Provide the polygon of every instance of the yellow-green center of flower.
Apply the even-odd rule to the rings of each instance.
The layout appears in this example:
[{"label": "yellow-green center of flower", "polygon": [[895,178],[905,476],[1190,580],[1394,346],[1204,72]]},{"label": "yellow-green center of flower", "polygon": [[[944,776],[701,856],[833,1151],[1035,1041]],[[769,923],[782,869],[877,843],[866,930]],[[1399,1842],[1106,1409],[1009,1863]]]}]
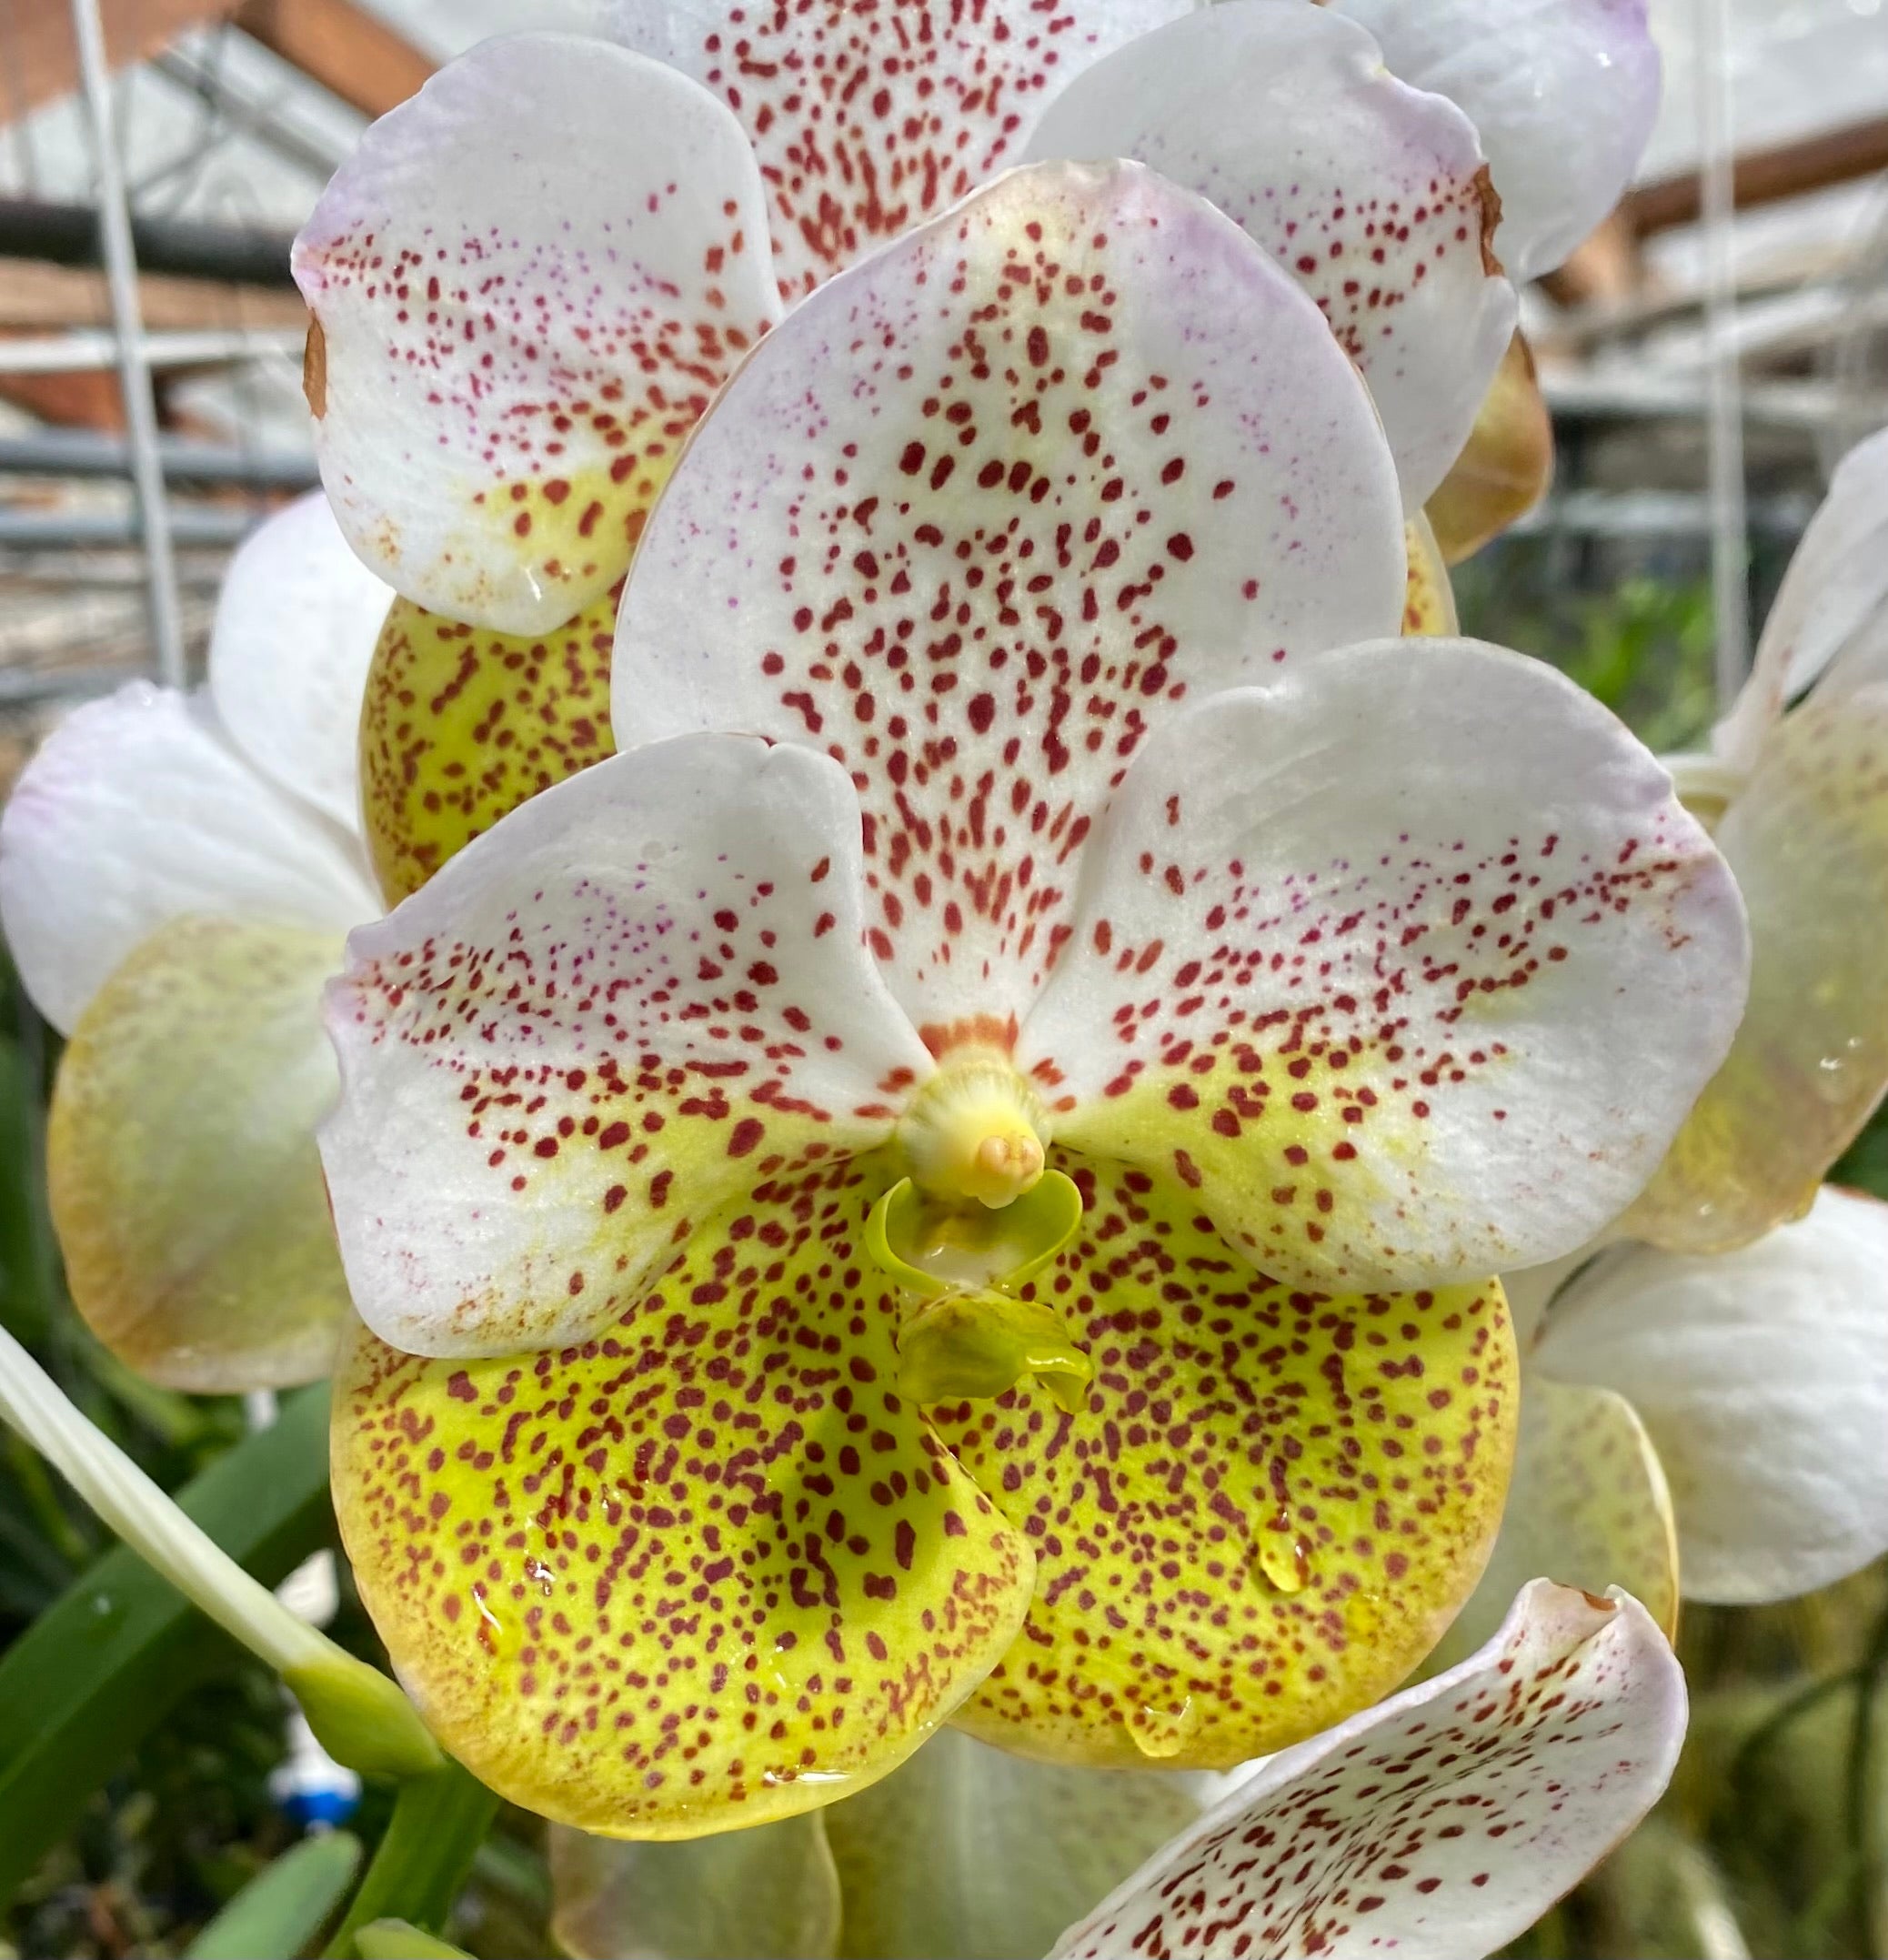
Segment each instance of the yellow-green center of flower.
[{"label": "yellow-green center of flower", "polygon": [[989,1052],[974,1052],[954,1057],[922,1089],[899,1123],[897,1140],[914,1183],[927,1195],[949,1201],[972,1201],[991,1210],[1001,1210],[1033,1190],[1044,1175],[1048,1138],[1046,1112],[1037,1095],[1003,1056]]}]

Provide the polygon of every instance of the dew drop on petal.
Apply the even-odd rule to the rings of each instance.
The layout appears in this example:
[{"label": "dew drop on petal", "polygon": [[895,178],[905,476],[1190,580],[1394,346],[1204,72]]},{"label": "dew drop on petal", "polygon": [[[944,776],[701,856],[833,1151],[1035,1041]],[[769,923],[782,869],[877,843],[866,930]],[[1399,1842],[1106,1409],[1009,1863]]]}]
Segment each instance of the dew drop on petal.
[{"label": "dew drop on petal", "polygon": [[1290,1596],[1303,1591],[1310,1579],[1310,1548],[1295,1530],[1289,1511],[1280,1504],[1259,1538],[1254,1555],[1260,1572],[1272,1585]]},{"label": "dew drop on petal", "polygon": [[1190,1694],[1184,1695],[1176,1705],[1165,1706],[1144,1704],[1127,1724],[1131,1739],[1142,1754],[1156,1761],[1170,1758],[1180,1754],[1200,1725],[1200,1717]]}]

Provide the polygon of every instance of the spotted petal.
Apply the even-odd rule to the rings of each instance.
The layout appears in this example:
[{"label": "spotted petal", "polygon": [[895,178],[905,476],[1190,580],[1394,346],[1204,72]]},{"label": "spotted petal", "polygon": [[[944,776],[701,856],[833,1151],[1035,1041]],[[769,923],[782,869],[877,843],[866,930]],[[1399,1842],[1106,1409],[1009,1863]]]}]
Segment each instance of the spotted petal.
[{"label": "spotted petal", "polygon": [[348,548],[320,491],[297,499],[270,518],[246,539],[232,558],[217,599],[208,658],[210,689],[219,718],[240,750],[257,769],[350,831],[360,825],[357,754],[363,691],[373,650],[394,595]]},{"label": "spotted petal", "polygon": [[1332,0],[1334,10],[1361,23],[1376,37],[1391,71],[1408,84],[1448,96],[1469,114],[1489,160],[1502,212],[1494,248],[1515,279],[1534,278],[1561,264],[1613,207],[1634,173],[1658,113],[1662,64],[1647,22],[1646,0],[1552,0],[1552,5],[1517,6],[1509,0]]},{"label": "spotted petal", "polygon": [[1524,1930],[1623,1837],[1662,1792],[1676,1760],[1687,1717],[1682,1674],[1664,1638],[1639,1603],[1618,1592],[1602,1600],[1539,1581],[1522,1592],[1497,1638],[1465,1663],[1272,1759],[1060,1941],[1050,1960],[1222,1960],[1238,1953],[1258,1960],[1393,1951],[1401,1960],[1479,1960]]},{"label": "spotted petal", "polygon": [[411,894],[464,846],[531,796],[614,752],[608,700],[617,593],[614,589],[547,634],[510,636],[450,620],[404,599],[394,603],[378,639],[357,711],[363,822],[374,868],[389,904]]},{"label": "spotted petal", "polygon": [[827,1170],[766,1185],[696,1231],[680,1261],[621,1322],[578,1348],[463,1364],[403,1356],[365,1335],[337,1381],[334,1472],[337,1515],[363,1596],[409,1691],[447,1747],[494,1789],[547,1816],[608,1835],[680,1837],[788,1816],[889,1772],[943,1720],[1009,1643],[1029,1594],[1029,1551],[893,1392],[895,1299],[861,1282],[861,1234],[874,1189],[866,1166]]},{"label": "spotted petal", "polygon": [[702,89],[662,65],[595,38],[527,34],[483,43],[373,126],[329,185],[296,243],[293,270],[313,315],[307,380],[324,482],[345,535],[365,561],[406,596],[448,616],[513,632],[543,633],[608,590],[624,572],[646,510],[686,434],[738,354],[778,316],[760,184],[738,124]]},{"label": "spotted petal", "polygon": [[1745,1603],[1787,1597],[1833,1583],[1888,1550],[1888,1211],[1875,1200],[1824,1187],[1807,1215],[1734,1253],[1682,1257],[1637,1246],[1607,1256],[1572,1282],[1551,1311],[1537,1359],[1556,1378],[1612,1388],[1632,1400],[1660,1452],[1676,1508],[1685,1593],[1707,1600]]},{"label": "spotted petal", "polygon": [[27,990],[47,1020],[67,1033],[112,970],[156,928],[186,914],[216,914],[339,933],[380,910],[354,839],[266,779],[237,751],[205,702],[135,681],[106,699],[77,709],[50,737],[20,778],[0,819],[0,924]]},{"label": "spotted petal", "polygon": [[1396,484],[1366,393],[1311,303],[1228,219],[1137,166],[1021,169],[812,297],[756,352],[702,427],[642,543],[620,616],[614,709],[619,747],[692,728],[738,728],[819,748],[851,771],[864,805],[872,945],[899,998],[921,1026],[1019,1011],[1067,930],[1073,859],[1125,761],[1170,706],[1365,633],[1395,632],[1403,607],[1403,563]]},{"label": "spotted petal", "polygon": [[343,1064],[343,1101],[321,1139],[344,1259],[359,1312],[380,1335],[416,1353],[491,1354],[587,1338],[635,1304],[690,1232],[759,1181],[888,1136],[899,1094],[931,1066],[862,950],[857,805],[841,770],[826,759],[737,737],[705,736],[618,758],[544,792],[479,839],[388,919],[355,933],[328,1016]]},{"label": "spotted petal", "polygon": [[1373,1289],[1461,1280],[1569,1251],[1610,1222],[1643,1182],[1728,1044],[1743,1000],[1746,930],[1731,875],[1657,765],[1612,717],[1547,667],[1471,641],[1344,649],[1262,689],[1241,689],[1173,715],[1152,735],[1108,812],[1085,866],[1079,929],[1019,1039],[1018,1065],[1034,1073],[1061,1143],[1181,1177],[1221,1231],[1265,1271],[1314,1284]]},{"label": "spotted petal", "polygon": [[[1789,700],[1803,692],[1843,652],[1888,626],[1888,428],[1855,446],[1842,460],[1793,558],[1762,633],[1750,679],[1712,739],[1715,751],[1736,769],[1754,768],[1769,731]],[[1859,682],[1888,678],[1888,670],[1872,658],[1864,665],[1853,659],[1843,665],[1863,669],[1831,678]]]},{"label": "spotted petal", "polygon": [[1036,1596],[1019,1641],[958,1719],[983,1738],[1066,1761],[1223,1768],[1308,1734],[1392,1688],[1430,1648],[1475,1582],[1497,1525],[1515,1429],[1515,1355],[1498,1286],[1378,1297],[1312,1295],[1256,1275],[1220,1241],[1175,1179],[1070,1159],[1089,1200],[1080,1233],[1033,1290],[1056,1305],[1095,1365],[1087,1409],[1071,1417],[1039,1391],[933,1410],[939,1435],[1024,1534],[1037,1555]]},{"label": "spotted petal", "polygon": [[1426,1664],[1433,1672],[1457,1664],[1494,1635],[1521,1588],[1542,1573],[1592,1593],[1617,1585],[1639,1601],[1667,1636],[1675,1638],[1679,1606],[1679,1551],[1672,1503],[1660,1459],[1631,1402],[1610,1389],[1555,1381],[1543,1368],[1530,1366],[1523,1377],[1519,1442],[1499,1537],[1476,1590]]},{"label": "spotted petal", "polygon": [[1211,200],[1306,286],[1368,381],[1392,448],[1408,508],[1420,509],[1462,448],[1513,330],[1517,299],[1488,247],[1498,215],[1473,126],[1449,100],[1409,86],[1386,71],[1369,33],[1321,8],[1248,1],[1199,10],[1134,41],[1078,78],[1053,103],[1028,147],[1032,158],[1131,156]]},{"label": "spotted petal", "polygon": [[62,1057],[48,1126],[47,1165],[52,1209],[72,1299],[96,1335],[143,1376],[200,1393],[286,1386],[326,1374],[348,1307],[312,1131],[336,1095],[335,1064],[319,1019],[320,987],[340,962],[341,935],[248,922],[188,918],[170,922],[140,944],[90,1000]]},{"label": "spotted petal", "polygon": [[1888,686],[1876,684],[1845,698],[1813,700],[1786,718],[1764,746],[1760,768],[1718,826],[1717,839],[1749,907],[1753,950],[1749,1007],[1725,1062],[1705,1089],[1652,1182],[1624,1220],[1627,1234],[1678,1251],[1726,1251],[1804,1211],[1825,1171],[1856,1134],[1888,1087]]},{"label": "spotted petal", "polygon": [[1013,160],[1048,99],[1100,55],[1190,9],[1198,0],[1083,0],[1072,6],[1031,0],[618,0],[613,20],[623,40],[695,77],[735,111],[754,145],[772,209],[774,252],[782,290],[796,298],[874,248],[938,214]]}]

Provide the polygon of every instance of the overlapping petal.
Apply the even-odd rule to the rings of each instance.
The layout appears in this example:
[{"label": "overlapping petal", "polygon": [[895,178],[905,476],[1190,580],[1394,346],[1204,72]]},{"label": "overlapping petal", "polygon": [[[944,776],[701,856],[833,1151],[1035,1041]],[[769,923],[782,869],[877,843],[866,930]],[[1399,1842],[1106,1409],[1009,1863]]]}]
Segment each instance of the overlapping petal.
[{"label": "overlapping petal", "polygon": [[183,915],[213,914],[338,933],[380,910],[355,839],[280,790],[245,759],[202,700],[135,681],[106,699],[80,708],[55,729],[24,772],[0,816],[0,924],[26,989],[46,1019],[67,1033],[112,970],[155,929]]},{"label": "overlapping petal", "polygon": [[931,1411],[941,1438],[1024,1535],[1037,1556],[1036,1596],[1018,1643],[958,1718],[983,1738],[1064,1761],[1226,1767],[1307,1734],[1393,1687],[1428,1650],[1475,1582],[1498,1523],[1516,1421],[1515,1355],[1498,1285],[1367,1297],[1306,1293],[1256,1274],[1226,1248],[1174,1178],[1070,1160],[1087,1202],[1080,1232],[1033,1290],[1054,1303],[1090,1356],[1096,1373],[1085,1410],[1070,1416],[1036,1390]]},{"label": "overlapping petal", "polygon": [[[1827,495],[1803,533],[1764,625],[1749,681],[1712,739],[1715,752],[1737,769],[1754,768],[1769,732],[1788,702],[1817,679],[1838,656],[1888,620],[1888,428],[1852,448],[1834,470]],[[1888,678],[1873,659],[1843,663],[1849,672],[1829,677],[1846,687]]]},{"label": "overlapping petal", "polygon": [[492,1354],[588,1338],[635,1304],[687,1239],[755,1184],[884,1140],[905,1092],[931,1065],[863,950],[858,807],[842,769],[799,749],[703,735],[612,759],[541,794],[477,840],[388,919],[356,932],[328,1011],[346,1091],[321,1140],[344,1259],[358,1310],[381,1336],[417,1353]]},{"label": "overlapping petal", "polygon": [[295,246],[294,272],[314,316],[307,377],[324,481],[344,533],[364,559],[407,597],[450,617],[516,633],[542,633],[606,592],[623,574],[646,511],[688,430],[738,356],[778,316],[761,184],[740,126],[705,90],[664,65],[594,38],[527,34],[487,42],[437,73],[417,95],[375,124],[326,190]]},{"label": "overlapping petal", "polygon": [[814,1811],[758,1826],[677,1842],[616,1841],[557,1824],[548,1833],[547,1849],[554,1904],[551,1925],[560,1952],[579,1960],[835,1960],[841,1927],[840,1885],[823,1825],[826,1812]]},{"label": "overlapping petal", "polygon": [[643,539],[619,619],[614,716],[620,747],[692,728],[738,728],[822,749],[850,771],[864,808],[871,944],[900,1000],[939,1047],[967,1016],[999,1029],[1028,1002],[1067,930],[1074,856],[1146,729],[1179,699],[1274,672],[1284,660],[1398,627],[1405,591],[1397,486],[1365,391],[1312,303],[1227,218],[1137,166],[1020,169],[802,303],[738,375],[699,432]]},{"label": "overlapping petal", "polygon": [[1888,1549],[1888,1211],[1879,1201],[1824,1187],[1806,1216],[1732,1253],[1686,1257],[1633,1246],[1607,1255],[1569,1284],[1551,1311],[1538,1353],[1539,1367],[1560,1380],[1611,1388],[1632,1401],[1656,1445],[1676,1508],[1684,1592],[1701,1599],[1745,1603],[1783,1598],[1833,1583]]},{"label": "overlapping petal", "polygon": [[1630,1402],[1611,1389],[1555,1381],[1543,1369],[1530,1366],[1523,1377],[1520,1434],[1500,1533],[1478,1587],[1425,1665],[1431,1673],[1458,1664],[1496,1633],[1519,1591],[1541,1574],[1595,1594],[1616,1585],[1640,1602],[1668,1637],[1675,1638],[1679,1610],[1679,1550],[1672,1502],[1659,1457]]},{"label": "overlapping petal", "polygon": [[1426,518],[1420,515],[1406,526],[1407,578],[1402,632],[1405,637],[1451,638],[1459,633],[1459,620],[1448,568],[1435,534]]},{"label": "overlapping petal", "polygon": [[208,655],[209,689],[220,720],[238,749],[257,769],[348,830],[358,829],[357,736],[362,694],[374,648],[394,595],[349,549],[321,492],[316,490],[273,515],[245,541],[230,561],[217,600]]},{"label": "overlapping petal", "polygon": [[1307,1955],[1393,1951],[1404,1960],[1478,1960],[1522,1931],[1631,1829],[1665,1787],[1686,1725],[1683,1676],[1663,1637],[1638,1603],[1618,1593],[1603,1600],[1542,1582],[1526,1588],[1496,1640],[1464,1664],[1272,1759],[1060,1941],[1051,1960],[1162,1960],[1234,1954],[1266,1960]]},{"label": "overlapping petal", "polygon": [[949,1714],[1011,1641],[1030,1592],[1031,1553],[894,1392],[896,1300],[866,1279],[860,1234],[876,1189],[869,1167],[841,1166],[766,1183],[696,1231],[678,1262],[618,1324],[577,1348],[464,1364],[404,1356],[364,1334],[338,1379],[334,1475],[337,1514],[363,1595],[428,1723],[455,1754],[491,1786],[547,1816],[606,1834],[678,1838],[793,1814],[890,1770]]},{"label": "overlapping petal", "polygon": [[1471,1279],[1571,1251],[1612,1221],[1657,1163],[1735,1029],[1748,946],[1742,906],[1725,864],[1672,795],[1669,779],[1608,712],[1542,665],[1470,641],[1431,641],[1416,653],[1399,641],[1338,651],[1262,689],[1240,689],[1170,715],[1143,748],[1090,847],[1074,934],[1017,1045],[1064,1144],[1184,1180],[1220,1230],[1265,1271],[1307,1283],[1363,1289]]},{"label": "overlapping petal", "polygon": [[618,1843],[557,1827],[549,1835],[557,1934],[566,1952],[599,1960],[751,1960],[755,1954],[796,1960],[993,1960],[1044,1954],[1063,1930],[1200,1813],[1192,1778],[1152,1773],[1108,1773],[1036,1763],[944,1729],[885,1779],[815,1814],[684,1844]]},{"label": "overlapping petal", "polygon": [[1461,450],[1513,330],[1517,302],[1489,246],[1499,212],[1473,126],[1450,101],[1397,80],[1365,30],[1320,7],[1239,0],[1193,12],[1135,40],[1073,81],[1053,102],[1028,146],[1031,158],[1130,156],[1203,196],[1232,217],[1311,293],[1368,381],[1393,451],[1407,508],[1420,509]]},{"label": "overlapping petal", "polygon": [[317,1011],[323,980],[340,964],[341,934],[225,920],[184,918],[159,928],[115,970],[81,1014],[63,1056],[48,1123],[47,1166],[52,1209],[72,1300],[97,1335],[142,1375],[173,1387],[207,1393],[288,1385],[326,1374],[349,1302],[334,1241],[312,1130],[334,1100],[336,1071]]},{"label": "overlapping petal", "polygon": [[1476,417],[1465,446],[1425,508],[1446,563],[1460,563],[1534,508],[1544,496],[1552,476],[1554,450],[1552,419],[1541,390],[1532,355],[1522,335],[1515,334]]},{"label": "overlapping petal", "polygon": [[1612,209],[1632,178],[1652,126],[1660,99],[1661,63],[1648,24],[1645,0],[1554,0],[1552,5],[1517,6],[1509,0],[1332,0],[1334,10],[1361,23],[1375,37],[1391,71],[1404,82],[1449,97],[1468,113],[1489,160],[1502,211],[1494,247],[1514,278],[1531,279],[1557,266]]},{"label": "overlapping petal", "polygon": [[772,210],[774,254],[783,291],[796,298],[869,251],[941,211],[1013,160],[1047,102],[1090,61],[1190,9],[1197,0],[1081,0],[1070,6],[1024,0],[618,0],[614,26],[624,41],[695,77],[734,110],[753,142]]},{"label": "overlapping petal", "polygon": [[389,904],[412,893],[464,846],[531,796],[615,752],[609,717],[610,655],[618,594],[614,589],[546,634],[506,635],[453,621],[403,599],[393,604],[356,701],[363,825],[375,871]]},{"label": "overlapping petal", "polygon": [[1823,1175],[1868,1119],[1888,1084],[1888,686],[1875,684],[1849,696],[1813,700],[1786,718],[1765,741],[1757,770],[1719,824],[1716,838],[1749,906],[1753,950],[1749,1006],[1725,1063],[1708,1085],[1650,1186],[1625,1217],[1625,1233],[1677,1251],[1714,1251],[1742,1245],[1808,1208]]}]

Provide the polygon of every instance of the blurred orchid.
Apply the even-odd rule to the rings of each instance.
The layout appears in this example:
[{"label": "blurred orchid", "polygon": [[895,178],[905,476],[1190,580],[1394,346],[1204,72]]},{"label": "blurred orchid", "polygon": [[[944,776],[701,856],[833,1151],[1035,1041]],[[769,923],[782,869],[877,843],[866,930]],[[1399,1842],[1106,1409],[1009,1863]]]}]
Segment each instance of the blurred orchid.
[{"label": "blurred orchid", "polygon": [[1481,421],[1494,427],[1442,515],[1487,533],[1535,495],[1538,395],[1494,384],[1515,317],[1514,293],[1488,251],[1496,207],[1471,116],[1486,123],[1496,187],[1510,199],[1499,247],[1534,268],[1566,248],[1618,195],[1649,126],[1658,68],[1639,8],[1592,0],[1521,17],[1489,0],[1449,8],[1450,60],[1412,5],[1362,6],[1370,30],[1300,0],[1242,0],[1197,13],[1189,0],[983,0],[963,5],[637,4],[618,11],[625,48],[539,34],[490,43],[452,65],[377,127],[321,201],[295,260],[314,317],[308,379],[327,485],[349,538],[400,592],[368,689],[364,731],[366,829],[383,890],[396,900],[531,790],[610,752],[602,714],[616,586],[672,461],[708,399],[784,307],[1019,157],[1134,156],[1220,203],[1315,297],[1378,395],[1411,512],[1411,630],[1454,630],[1446,572],[1420,510]]},{"label": "blurred orchid", "polygon": [[330,1009],[345,1087],[322,1145],[352,1295],[367,1325],[337,1384],[336,1499],[364,1596],[428,1719],[467,1765],[524,1803],[611,1835],[683,1836],[802,1810],[889,1770],[943,1719],[1066,1761],[1230,1764],[1346,1714],[1407,1673],[1473,1580],[1506,1472],[1511,1349],[1495,1271],[1582,1243],[1640,1187],[1735,1025],[1744,933],[1735,889],[1653,761],[1592,699],[1537,664],[1460,640],[1403,650],[1402,500],[1371,401],[1314,305],[1224,216],[1136,165],[1017,171],[807,299],[751,356],[698,429],[642,536],[618,619],[613,710],[622,751],[501,819],[351,949]]},{"label": "blurred orchid", "polygon": [[1285,1955],[1383,1952],[1476,1960],[1519,1934],[1630,1830],[1665,1785],[1685,1726],[1685,1697],[1677,1662],[1647,1613],[1628,1596],[1602,1601],[1540,1582],[1524,1589],[1495,1638],[1450,1677],[1416,1688],[1235,1777],[1203,1818],[1197,1776],[1072,1770],[1028,1761],[945,1734],[874,1788],[814,1814],[684,1844],[620,1844],[554,1826],[551,1856],[558,1940],[577,1960],[733,1960],[759,1952],[795,1960],[999,1960],[1042,1951],[1283,1960]]},{"label": "blurred orchid", "polygon": [[136,682],[70,715],[27,767],[0,818],[0,922],[29,996],[68,1040],[54,1095],[47,1143],[51,1203],[72,1298],[94,1331],[133,1368],[166,1385],[200,1392],[288,1385],[326,1373],[347,1298],[330,1230],[312,1128],[333,1101],[336,1079],[317,1003],[347,929],[380,912],[357,831],[354,749],[361,684],[391,594],[353,558],[318,493],[287,508],[256,531],[233,559],[214,620],[208,690],[189,696]]},{"label": "blurred orchid", "polygon": [[1542,1571],[1588,1585],[1626,1584],[1670,1627],[1680,1594],[1733,1603],[1777,1600],[1835,1582],[1888,1549],[1888,1211],[1873,1200],[1821,1184],[1888,1089],[1888,430],[1845,457],[1786,573],[1747,685],[1703,754],[1672,759],[1681,792],[1714,831],[1749,909],[1753,950],[1749,1009],[1730,1050],[1648,1188],[1604,1238],[1642,1241],[1507,1279],[1518,1319],[1531,1327],[1516,1478],[1491,1570],[1445,1652],[1481,1638],[1518,1579]]}]

